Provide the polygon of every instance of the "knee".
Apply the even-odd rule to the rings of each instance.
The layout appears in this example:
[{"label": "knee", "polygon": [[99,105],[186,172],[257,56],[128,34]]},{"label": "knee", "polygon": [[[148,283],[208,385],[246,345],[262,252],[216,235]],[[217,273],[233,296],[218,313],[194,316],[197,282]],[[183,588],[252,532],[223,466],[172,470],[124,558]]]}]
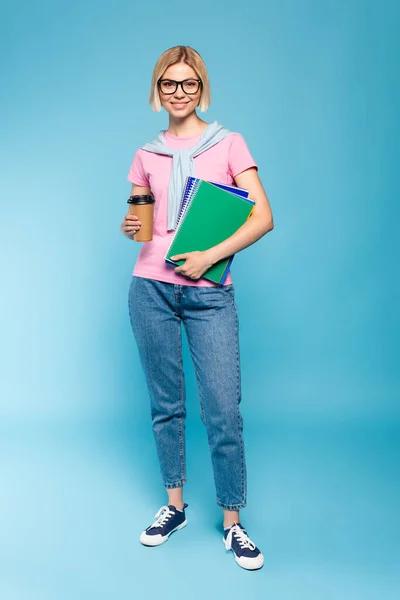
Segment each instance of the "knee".
[{"label": "knee", "polygon": [[186,410],[184,406],[179,405],[175,404],[175,405],[172,404],[167,406],[161,407],[152,407],[151,413],[153,428],[156,428],[161,425],[161,426],[172,419],[179,418],[185,418],[186,414]]},{"label": "knee", "polygon": [[243,420],[239,409],[226,413],[224,412],[219,414],[205,415],[204,423],[206,428],[210,444],[217,445],[221,443],[226,444],[235,444],[242,434],[243,428]]}]

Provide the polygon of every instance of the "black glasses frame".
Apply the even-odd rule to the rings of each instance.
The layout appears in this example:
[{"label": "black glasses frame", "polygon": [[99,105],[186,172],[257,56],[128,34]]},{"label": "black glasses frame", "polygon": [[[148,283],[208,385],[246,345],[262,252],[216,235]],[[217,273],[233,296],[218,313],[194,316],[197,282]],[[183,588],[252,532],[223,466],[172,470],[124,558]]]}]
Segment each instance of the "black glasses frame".
[{"label": "black glasses frame", "polygon": [[[159,88],[161,89],[161,83],[164,81],[168,81],[174,83],[175,83],[175,89],[171,92],[164,92],[161,90],[163,94],[170,95],[176,93],[179,84],[184,94],[193,95],[197,93],[202,84],[202,83],[201,79],[191,78],[186,79],[181,81],[178,81],[170,79],[159,79],[157,83],[158,83]],[[183,84],[187,81],[194,81],[198,82],[199,86],[195,92],[186,92],[183,88]]]}]

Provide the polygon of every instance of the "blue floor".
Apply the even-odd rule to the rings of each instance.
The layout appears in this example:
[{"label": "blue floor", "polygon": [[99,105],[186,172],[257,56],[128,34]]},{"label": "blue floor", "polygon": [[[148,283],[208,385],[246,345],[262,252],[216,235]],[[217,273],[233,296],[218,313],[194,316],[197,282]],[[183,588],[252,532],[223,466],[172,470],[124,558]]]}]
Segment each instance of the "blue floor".
[{"label": "blue floor", "polygon": [[240,569],[221,543],[220,510],[215,504],[211,466],[205,434],[196,426],[188,424],[188,463],[189,479],[186,489],[188,526],[159,548],[145,548],[138,541],[138,536],[166,499],[159,479],[151,431],[138,424],[70,426],[11,427],[1,436],[0,548],[0,597],[5,600],[91,600],[154,597],[171,598],[189,594],[194,598],[216,597],[242,598],[248,593],[275,600],[304,599],[393,599],[398,596],[399,540],[397,463],[399,443],[395,428],[389,424],[369,425],[273,421],[260,433],[260,426],[250,422],[245,429],[249,487],[249,506],[241,513],[244,524],[265,555],[265,568],[253,573]]}]

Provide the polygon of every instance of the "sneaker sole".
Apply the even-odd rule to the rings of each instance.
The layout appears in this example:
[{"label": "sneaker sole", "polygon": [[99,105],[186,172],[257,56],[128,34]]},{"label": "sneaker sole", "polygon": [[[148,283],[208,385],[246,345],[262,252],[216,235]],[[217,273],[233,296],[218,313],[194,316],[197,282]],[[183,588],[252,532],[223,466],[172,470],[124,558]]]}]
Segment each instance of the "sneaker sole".
[{"label": "sneaker sole", "polygon": [[[260,560],[256,559],[251,559],[251,558],[246,560],[245,556],[242,560],[234,553],[233,549],[230,549],[234,555],[236,563],[242,568],[246,570],[258,570],[262,568],[264,564],[264,559],[263,554],[259,555]],[[226,549],[225,543],[225,539],[223,536],[222,541]]]},{"label": "sneaker sole", "polygon": [[[147,536],[144,531],[140,537],[140,541],[143,545],[148,546],[158,546],[166,542],[171,534],[181,529],[187,525],[187,518],[185,521],[172,530],[166,535],[161,537],[155,536]],[[157,537],[157,540],[153,539]]]}]

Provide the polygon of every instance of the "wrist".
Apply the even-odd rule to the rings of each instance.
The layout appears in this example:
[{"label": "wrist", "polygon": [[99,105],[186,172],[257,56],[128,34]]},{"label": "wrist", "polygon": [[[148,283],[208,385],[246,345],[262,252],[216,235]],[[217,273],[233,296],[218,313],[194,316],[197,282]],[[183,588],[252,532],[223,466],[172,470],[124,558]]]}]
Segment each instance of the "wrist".
[{"label": "wrist", "polygon": [[217,253],[215,249],[215,247],[213,247],[209,249],[204,251],[205,257],[208,262],[212,265],[219,260],[218,259]]}]

